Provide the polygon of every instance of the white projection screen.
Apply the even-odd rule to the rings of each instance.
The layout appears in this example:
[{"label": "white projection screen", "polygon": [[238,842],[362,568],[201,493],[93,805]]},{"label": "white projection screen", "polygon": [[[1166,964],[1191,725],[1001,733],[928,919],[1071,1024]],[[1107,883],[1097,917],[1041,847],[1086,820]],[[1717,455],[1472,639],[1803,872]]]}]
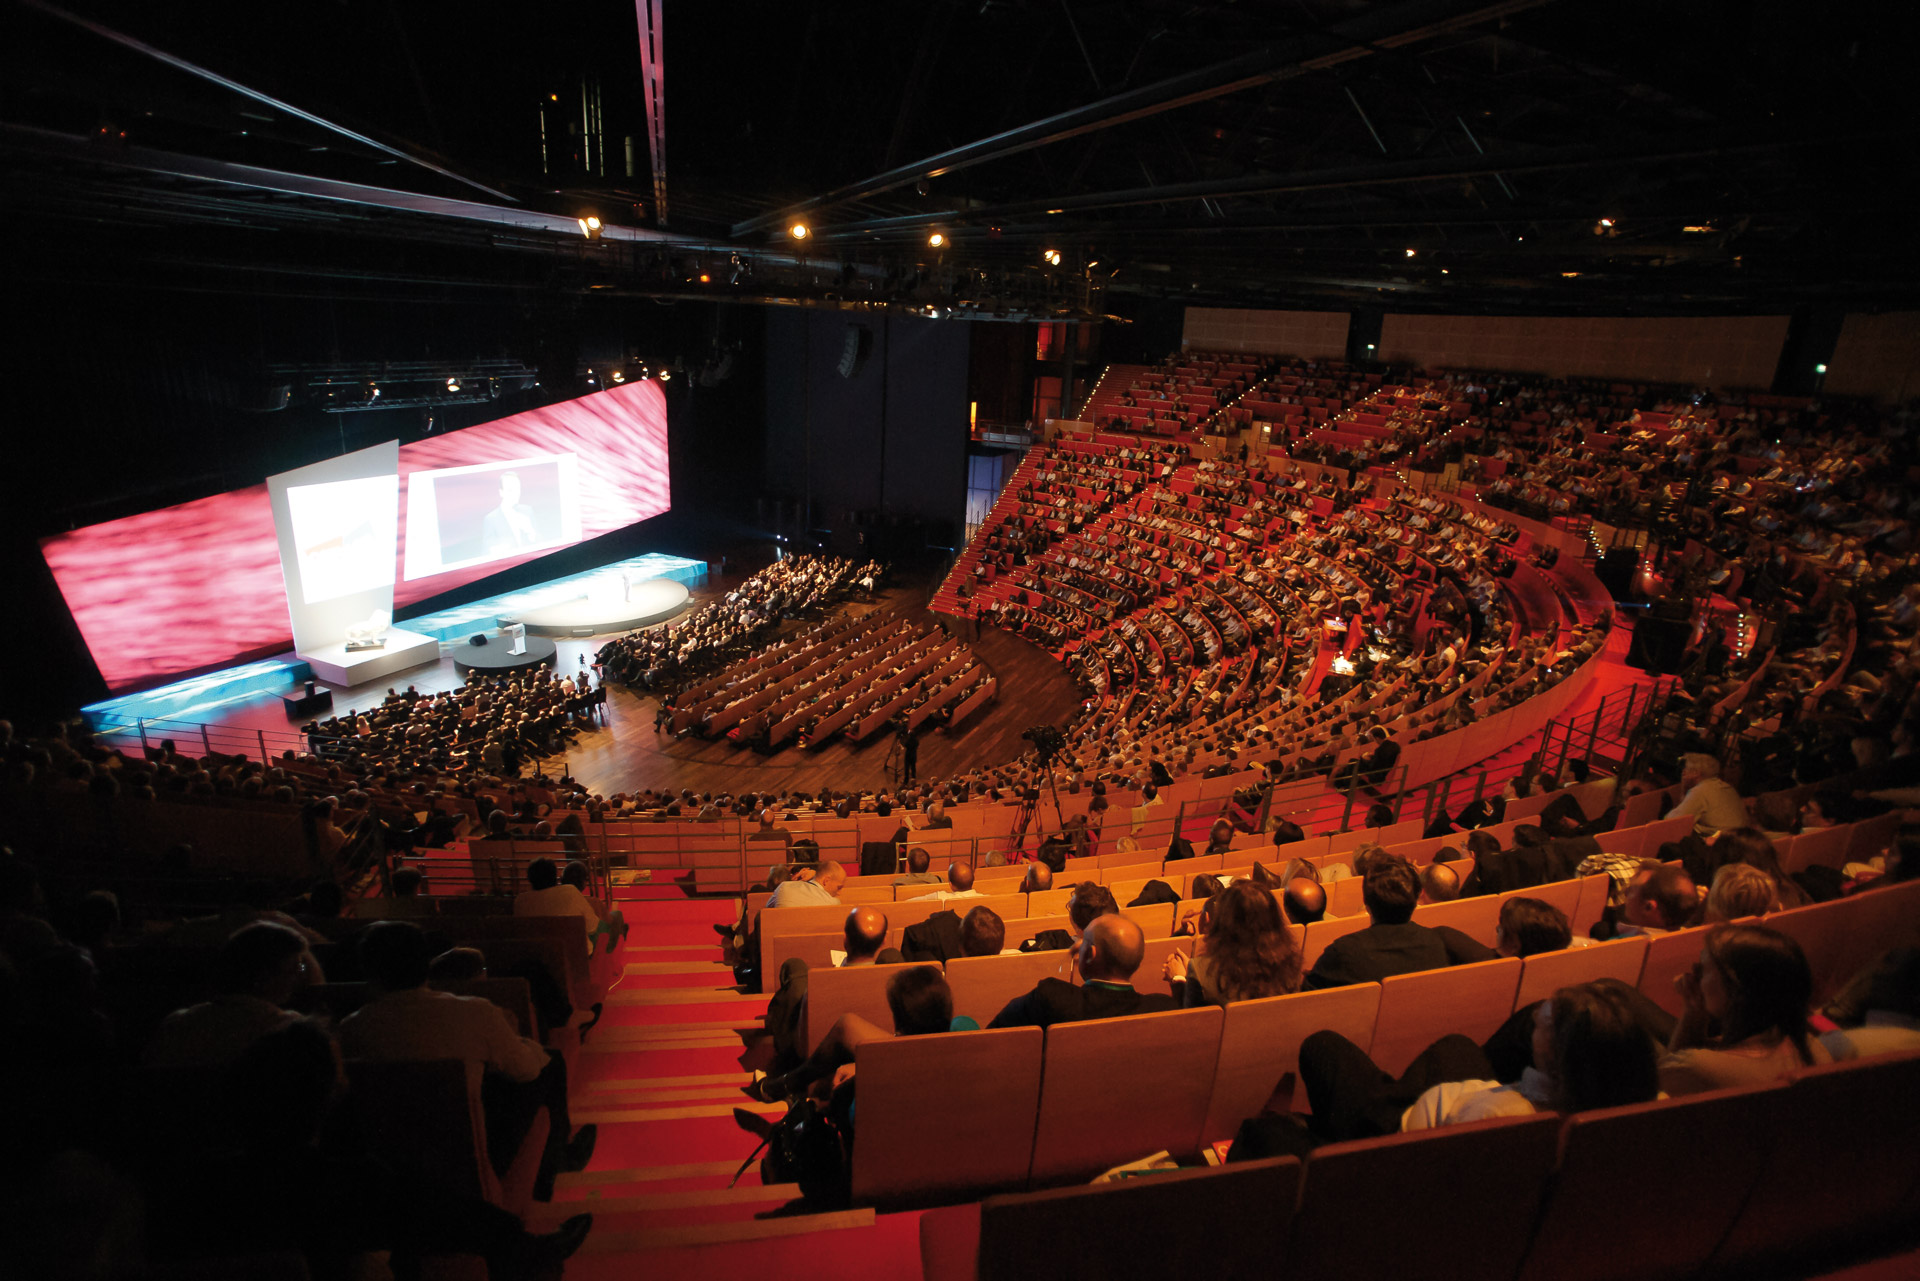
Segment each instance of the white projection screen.
[{"label": "white projection screen", "polygon": [[398,552],[399,443],[391,441],[268,478],[267,484],[296,651],[307,651],[338,643],[350,626],[366,622],[377,610],[392,613]]},{"label": "white projection screen", "polygon": [[404,578],[410,581],[574,543],[581,539],[578,457],[573,452],[535,455],[457,467],[414,471],[408,474]]}]

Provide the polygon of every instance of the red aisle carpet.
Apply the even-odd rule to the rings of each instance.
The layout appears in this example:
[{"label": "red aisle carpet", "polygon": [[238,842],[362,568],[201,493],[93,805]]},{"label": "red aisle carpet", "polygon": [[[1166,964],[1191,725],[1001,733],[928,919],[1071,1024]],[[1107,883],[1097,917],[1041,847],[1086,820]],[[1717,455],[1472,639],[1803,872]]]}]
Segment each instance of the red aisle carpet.
[{"label": "red aisle carpet", "polygon": [[766,998],[737,993],[711,925],[733,919],[735,900],[656,900],[638,886],[618,891],[631,932],[619,955],[625,970],[608,996],[603,1017],[584,1045],[571,1093],[574,1121],[599,1125],[599,1140],[588,1170],[560,1178],[553,1203],[533,1208],[528,1227],[544,1231],[585,1208],[595,1212],[595,1230],[564,1272],[569,1281],[612,1281],[616,1278],[743,1277],[843,1281],[851,1269],[865,1281],[918,1281],[918,1215],[863,1212],[756,1219],[798,1195],[796,1187],[762,1187],[756,1164],[729,1190],[727,1183],[756,1142],[732,1120],[735,1106],[748,1106],[771,1118],[782,1110],[754,1104],[740,1092],[749,1075],[740,1065],[743,1030],[758,1029]]}]

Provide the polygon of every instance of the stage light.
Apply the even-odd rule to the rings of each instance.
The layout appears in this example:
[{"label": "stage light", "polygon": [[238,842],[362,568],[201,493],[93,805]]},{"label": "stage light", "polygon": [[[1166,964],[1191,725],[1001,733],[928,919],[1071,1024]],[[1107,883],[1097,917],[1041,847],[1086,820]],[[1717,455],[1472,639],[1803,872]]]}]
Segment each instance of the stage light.
[{"label": "stage light", "polygon": [[446,381],[446,387],[449,392],[459,392],[461,389],[461,380],[457,377],[449,377]]},{"label": "stage light", "polygon": [[789,228],[791,237],[796,240],[804,240],[809,236],[810,232],[808,226],[804,223],[796,222]]},{"label": "stage light", "polygon": [[700,283],[705,284],[710,283],[712,277],[707,273],[701,273],[698,278]]},{"label": "stage light", "polygon": [[1825,375],[1828,369],[1827,365],[1823,363],[1815,364],[1814,370],[1817,375]]},{"label": "stage light", "polygon": [[381,393],[377,383],[368,383],[369,394],[369,399],[377,399]]},{"label": "stage light", "polygon": [[1057,266],[1061,263],[1062,259],[1060,252],[1054,249],[1046,249],[1043,254],[1044,261],[1051,265]]},{"label": "stage light", "polygon": [[663,368],[658,375],[659,380],[663,382],[671,380],[672,370]]},{"label": "stage light", "polygon": [[616,369],[611,376],[612,381],[617,384],[624,383],[625,379],[625,374],[621,371]]},{"label": "stage light", "polygon": [[599,239],[604,225],[596,215],[588,214],[579,218],[577,222],[584,237],[590,241]]},{"label": "stage light", "polygon": [[1417,251],[1413,248],[1410,247],[1405,249],[1404,253],[1407,258],[1411,258],[1415,257]]},{"label": "stage light", "polygon": [[1564,271],[1560,273],[1563,278],[1577,278],[1582,274],[1578,271]]},{"label": "stage light", "polygon": [[939,232],[934,232],[929,236],[928,241],[929,246],[937,249],[943,247],[945,243],[945,238],[943,234]]}]

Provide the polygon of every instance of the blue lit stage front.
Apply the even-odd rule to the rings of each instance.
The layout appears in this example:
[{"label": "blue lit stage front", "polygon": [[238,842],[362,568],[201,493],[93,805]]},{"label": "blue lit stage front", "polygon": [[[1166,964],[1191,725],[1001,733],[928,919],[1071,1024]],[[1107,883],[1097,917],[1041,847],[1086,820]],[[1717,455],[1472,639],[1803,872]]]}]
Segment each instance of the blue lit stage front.
[{"label": "blue lit stage front", "polygon": [[[530,634],[567,637],[628,630],[672,618],[688,607],[689,587],[704,584],[708,570],[704,561],[652,553],[404,621],[405,631],[430,636],[441,643],[427,661],[438,662],[452,644],[464,644],[474,633],[496,634],[505,623],[524,622]],[[142,722],[190,722],[215,710],[263,695],[286,693],[315,675],[309,664],[290,654],[204,674],[168,685],[92,704],[81,711],[96,732],[131,730]]]}]

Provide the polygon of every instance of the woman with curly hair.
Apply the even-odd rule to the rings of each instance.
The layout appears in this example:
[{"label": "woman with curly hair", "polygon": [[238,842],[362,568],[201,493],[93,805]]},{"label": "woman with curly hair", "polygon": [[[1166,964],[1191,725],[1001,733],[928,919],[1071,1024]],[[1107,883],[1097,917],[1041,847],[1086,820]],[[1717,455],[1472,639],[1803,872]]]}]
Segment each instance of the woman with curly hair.
[{"label": "woman with curly hair", "polygon": [[1191,958],[1177,950],[1169,956],[1164,973],[1173,988],[1175,999],[1188,1008],[1297,992],[1301,981],[1302,959],[1280,904],[1270,889],[1250,880],[1237,880],[1210,899],[1201,921],[1202,932]]}]

